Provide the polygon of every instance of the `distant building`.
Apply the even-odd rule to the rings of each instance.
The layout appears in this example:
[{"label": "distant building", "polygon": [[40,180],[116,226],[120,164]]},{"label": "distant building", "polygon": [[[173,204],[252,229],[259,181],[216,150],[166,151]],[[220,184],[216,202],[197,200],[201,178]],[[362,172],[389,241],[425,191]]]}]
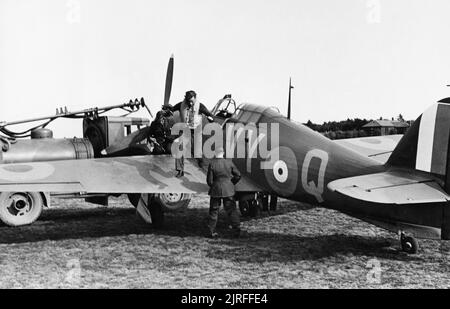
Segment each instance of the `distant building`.
[{"label": "distant building", "polygon": [[365,132],[370,136],[379,136],[399,134],[405,134],[410,126],[408,122],[399,121],[385,120],[375,120],[362,127]]}]

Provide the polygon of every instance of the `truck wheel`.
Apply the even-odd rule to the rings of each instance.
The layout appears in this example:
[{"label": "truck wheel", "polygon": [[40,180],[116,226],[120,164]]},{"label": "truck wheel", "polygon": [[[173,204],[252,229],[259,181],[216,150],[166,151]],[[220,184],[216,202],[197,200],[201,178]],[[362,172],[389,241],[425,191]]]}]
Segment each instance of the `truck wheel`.
[{"label": "truck wheel", "polygon": [[33,223],[40,217],[43,207],[43,203],[42,194],[35,192],[2,192],[0,195],[0,220],[7,225],[14,227],[28,225]]},{"label": "truck wheel", "polygon": [[190,194],[176,193],[171,193],[169,194],[155,194],[154,198],[155,202],[159,204],[162,208],[163,211],[168,212],[176,212],[181,211],[187,208],[191,200],[192,195]]}]

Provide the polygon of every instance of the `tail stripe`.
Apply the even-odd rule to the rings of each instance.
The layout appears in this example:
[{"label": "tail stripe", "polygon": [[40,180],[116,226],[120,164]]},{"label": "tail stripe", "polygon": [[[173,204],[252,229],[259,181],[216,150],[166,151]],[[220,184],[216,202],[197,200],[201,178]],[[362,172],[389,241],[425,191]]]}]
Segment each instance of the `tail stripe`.
[{"label": "tail stripe", "polygon": [[424,113],[421,120],[417,148],[416,169],[427,172],[431,172],[432,162],[432,158],[434,142],[436,120],[437,116],[438,104],[435,104]]},{"label": "tail stripe", "polygon": [[435,128],[434,143],[432,161],[431,173],[441,175],[447,175],[447,162],[448,150],[450,138],[450,105],[444,104],[439,104],[437,112],[436,124]]}]

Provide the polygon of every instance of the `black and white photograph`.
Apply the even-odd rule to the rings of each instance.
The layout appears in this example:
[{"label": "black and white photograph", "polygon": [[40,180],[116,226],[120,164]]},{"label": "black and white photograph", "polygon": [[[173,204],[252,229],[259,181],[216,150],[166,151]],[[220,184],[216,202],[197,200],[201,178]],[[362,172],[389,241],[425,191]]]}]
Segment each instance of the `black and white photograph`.
[{"label": "black and white photograph", "polygon": [[164,290],[170,303],[226,307],[276,304],[273,292],[314,289],[446,289],[450,287],[450,29],[449,0],[276,0],[0,0],[0,289],[101,289]]}]

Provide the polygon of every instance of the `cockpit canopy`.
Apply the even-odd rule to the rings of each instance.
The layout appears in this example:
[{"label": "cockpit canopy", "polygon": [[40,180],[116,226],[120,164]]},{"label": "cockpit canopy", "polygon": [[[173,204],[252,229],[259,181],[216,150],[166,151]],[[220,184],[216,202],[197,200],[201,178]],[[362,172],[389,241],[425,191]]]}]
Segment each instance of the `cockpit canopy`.
[{"label": "cockpit canopy", "polygon": [[231,95],[225,95],[225,97],[219,101],[213,109],[212,114],[220,118],[227,119],[231,117],[236,111],[237,107],[236,106],[236,102],[233,100]]},{"label": "cockpit canopy", "polygon": [[226,95],[223,99],[219,100],[219,101],[212,110],[213,114],[220,123],[231,118],[235,121],[242,123],[258,123],[260,120],[263,114],[269,118],[285,118],[276,107],[270,107],[247,103],[237,106],[231,95]]}]

